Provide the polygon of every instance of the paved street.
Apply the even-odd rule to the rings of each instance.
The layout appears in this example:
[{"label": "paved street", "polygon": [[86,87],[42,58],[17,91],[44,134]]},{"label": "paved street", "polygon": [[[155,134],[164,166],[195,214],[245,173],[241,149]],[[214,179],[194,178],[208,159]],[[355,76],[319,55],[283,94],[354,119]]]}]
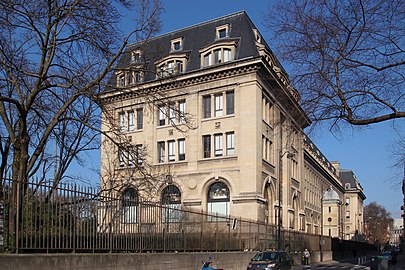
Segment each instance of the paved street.
[{"label": "paved street", "polygon": [[375,266],[368,267],[370,266],[362,266],[349,263],[340,263],[335,261],[331,261],[320,263],[313,264],[308,266],[301,266],[301,265],[293,267],[293,270],[306,270],[304,269],[319,270],[323,269],[330,270],[405,270],[405,255],[401,253],[398,257],[398,259],[397,263],[393,265],[389,265],[387,269],[382,269],[384,268],[377,269],[379,268]]}]

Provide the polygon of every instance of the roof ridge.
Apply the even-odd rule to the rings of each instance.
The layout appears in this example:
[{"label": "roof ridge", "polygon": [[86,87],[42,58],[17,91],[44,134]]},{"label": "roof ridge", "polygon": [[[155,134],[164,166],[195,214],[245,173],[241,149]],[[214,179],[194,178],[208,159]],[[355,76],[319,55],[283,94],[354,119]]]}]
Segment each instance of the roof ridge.
[{"label": "roof ridge", "polygon": [[[181,32],[205,25],[228,18],[230,18],[236,16],[244,15],[252,22],[247,13],[243,10],[236,12],[226,15],[212,19],[210,19],[206,21],[198,23],[182,28],[165,33],[159,35],[148,39],[146,40],[151,41],[157,39],[159,39],[166,36],[172,35],[176,33]],[[145,41],[140,41],[134,43],[127,46],[129,48],[137,45]]]}]

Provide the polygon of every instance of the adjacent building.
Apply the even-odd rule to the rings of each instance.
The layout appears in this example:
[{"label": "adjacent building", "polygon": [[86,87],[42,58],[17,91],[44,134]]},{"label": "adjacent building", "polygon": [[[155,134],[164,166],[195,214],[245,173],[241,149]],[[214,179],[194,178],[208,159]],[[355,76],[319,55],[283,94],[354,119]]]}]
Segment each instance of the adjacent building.
[{"label": "adjacent building", "polygon": [[[102,96],[104,109],[103,113],[102,176],[102,186],[115,192],[119,198],[143,198],[174,207],[181,207],[226,216],[241,217],[281,226],[285,229],[339,237],[355,235],[362,224],[362,201],[365,197],[358,182],[346,186],[336,165],[330,162],[305,134],[303,130],[312,123],[300,106],[300,94],[290,84],[287,74],[260,33],[244,11],[233,14],[169,33],[129,46],[119,63],[107,89]],[[345,232],[347,218],[341,218],[348,208],[344,204],[348,199],[353,216]],[[135,222],[137,217],[126,217],[126,211],[121,218],[122,222]]]}]

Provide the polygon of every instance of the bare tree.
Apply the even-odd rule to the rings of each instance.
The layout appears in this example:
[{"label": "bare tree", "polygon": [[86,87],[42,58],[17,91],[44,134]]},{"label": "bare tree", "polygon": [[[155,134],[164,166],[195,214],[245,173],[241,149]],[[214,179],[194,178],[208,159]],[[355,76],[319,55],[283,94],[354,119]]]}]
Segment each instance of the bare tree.
[{"label": "bare tree", "polygon": [[[30,177],[40,171],[48,172],[53,162],[59,163],[55,172],[58,182],[73,159],[78,158],[81,151],[90,148],[95,137],[89,133],[89,129],[96,128],[92,112],[95,107],[92,101],[99,93],[107,77],[126,47],[127,43],[136,38],[145,39],[159,30],[159,14],[161,9],[159,0],[135,0],[132,7],[127,0],[63,0],[34,1],[28,0],[0,1],[0,24],[2,28],[0,32],[0,104],[1,132],[5,131],[2,137],[2,146],[7,145],[10,140],[10,151],[2,151],[2,157],[10,161],[13,183],[21,183],[23,188],[19,192],[23,195]],[[121,8],[134,8],[135,12],[132,32],[125,37],[118,27],[121,19],[120,12]],[[17,200],[17,189],[13,188],[14,206],[11,210],[11,215],[15,212]],[[61,152],[58,161],[52,158],[57,150]],[[57,148],[49,145],[56,141]],[[13,230],[14,224],[10,221],[10,229]],[[3,144],[3,136],[6,140]]]},{"label": "bare tree", "polygon": [[344,122],[354,125],[366,125],[405,117],[404,65],[405,61],[404,43],[405,5],[404,1],[390,0],[364,1],[360,0],[328,1],[324,0],[288,0],[277,2],[266,14],[266,25],[273,30],[275,44],[282,59],[288,64],[293,83],[301,93],[303,107],[313,121],[329,121],[332,130],[337,129]]},{"label": "bare tree", "polygon": [[365,206],[364,210],[365,224],[365,237],[368,242],[373,244],[376,243],[384,244],[389,242],[390,236],[390,229],[393,225],[393,220],[390,213],[384,207],[380,205],[375,202],[373,202]]}]

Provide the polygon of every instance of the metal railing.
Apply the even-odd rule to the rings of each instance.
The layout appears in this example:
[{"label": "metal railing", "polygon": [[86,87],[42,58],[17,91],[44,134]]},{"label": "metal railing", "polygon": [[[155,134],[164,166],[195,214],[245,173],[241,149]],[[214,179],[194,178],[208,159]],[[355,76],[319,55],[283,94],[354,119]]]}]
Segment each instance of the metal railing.
[{"label": "metal railing", "polygon": [[[159,252],[182,251],[223,251],[276,249],[278,245],[277,234],[277,226],[247,220],[240,218],[219,216],[193,211],[179,205],[162,205],[158,203],[140,200],[125,202],[112,192],[101,191],[97,188],[85,187],[74,185],[59,185],[55,188],[51,183],[35,181],[26,185],[3,178],[0,195],[0,248],[5,252],[23,253],[36,252],[50,253],[57,252],[141,252],[154,251]],[[281,229],[281,245],[291,251],[298,251],[307,248],[315,251],[319,246],[319,235],[313,235],[295,231],[288,231]]]}]

